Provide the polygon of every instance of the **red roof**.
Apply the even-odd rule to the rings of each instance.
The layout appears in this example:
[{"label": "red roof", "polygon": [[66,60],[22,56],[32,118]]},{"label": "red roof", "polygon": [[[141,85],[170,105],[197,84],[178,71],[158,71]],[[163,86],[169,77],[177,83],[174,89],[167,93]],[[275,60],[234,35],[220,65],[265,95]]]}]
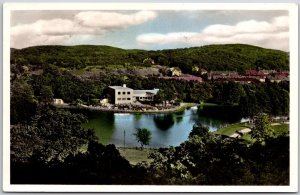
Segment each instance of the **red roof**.
[{"label": "red roof", "polygon": [[245,75],[252,76],[261,76],[265,75],[263,72],[254,70],[246,70],[246,71]]},{"label": "red roof", "polygon": [[289,75],[289,73],[287,72],[277,72],[272,74],[275,76],[276,78],[276,76],[279,77],[288,77]]}]

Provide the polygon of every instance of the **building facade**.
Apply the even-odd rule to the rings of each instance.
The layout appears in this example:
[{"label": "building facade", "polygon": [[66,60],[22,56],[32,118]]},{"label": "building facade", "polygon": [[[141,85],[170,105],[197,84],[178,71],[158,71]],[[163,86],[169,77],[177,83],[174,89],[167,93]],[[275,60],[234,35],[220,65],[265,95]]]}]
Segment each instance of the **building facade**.
[{"label": "building facade", "polygon": [[136,101],[143,102],[152,101],[154,100],[154,96],[158,93],[159,89],[155,89],[151,90],[134,90],[133,93],[133,101],[136,102]]},{"label": "building facade", "polygon": [[110,100],[112,104],[128,104],[133,103],[133,89],[126,87],[125,83],[123,86],[109,86],[109,88]]}]

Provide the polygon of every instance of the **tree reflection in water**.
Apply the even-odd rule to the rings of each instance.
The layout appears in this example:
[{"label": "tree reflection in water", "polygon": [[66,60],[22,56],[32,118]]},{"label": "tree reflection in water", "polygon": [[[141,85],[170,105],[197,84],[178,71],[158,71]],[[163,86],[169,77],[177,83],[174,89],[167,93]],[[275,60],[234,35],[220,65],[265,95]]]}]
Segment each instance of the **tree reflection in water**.
[{"label": "tree reflection in water", "polygon": [[174,122],[173,114],[165,114],[163,115],[158,115],[154,116],[154,118],[153,119],[155,124],[158,129],[163,130],[167,130],[173,126],[175,121]]}]

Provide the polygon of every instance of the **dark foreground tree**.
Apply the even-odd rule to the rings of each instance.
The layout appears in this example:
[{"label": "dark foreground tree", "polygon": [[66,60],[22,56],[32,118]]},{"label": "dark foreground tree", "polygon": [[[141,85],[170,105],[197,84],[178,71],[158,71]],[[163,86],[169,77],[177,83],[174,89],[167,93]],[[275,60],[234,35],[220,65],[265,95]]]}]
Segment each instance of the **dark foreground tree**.
[{"label": "dark foreground tree", "polygon": [[91,141],[88,145],[88,147],[86,151],[68,155],[63,161],[52,160],[48,162],[41,161],[37,158],[32,158],[26,162],[11,162],[11,183],[14,184],[91,184],[89,185],[98,184],[135,184],[141,182],[141,179],[136,177],[138,169],[132,167],[127,160],[122,157],[114,145],[109,145],[105,146],[95,141]]},{"label": "dark foreground tree", "polygon": [[136,133],[133,134],[136,136],[136,139],[139,143],[140,141],[141,147],[142,150],[144,146],[145,145],[149,145],[151,140],[151,133],[148,129],[144,128],[138,128],[137,130],[136,128]]},{"label": "dark foreground tree", "polygon": [[47,107],[42,107],[35,116],[32,123],[26,126],[22,125],[18,125],[11,128],[11,159],[14,161],[27,161],[34,156],[38,157],[41,161],[47,162],[53,159],[62,160],[70,154],[74,154],[85,144],[87,144],[90,139],[95,139],[95,136],[91,130],[86,130],[81,127],[82,123],[86,122],[86,118],[80,114],[74,114],[64,110]]}]

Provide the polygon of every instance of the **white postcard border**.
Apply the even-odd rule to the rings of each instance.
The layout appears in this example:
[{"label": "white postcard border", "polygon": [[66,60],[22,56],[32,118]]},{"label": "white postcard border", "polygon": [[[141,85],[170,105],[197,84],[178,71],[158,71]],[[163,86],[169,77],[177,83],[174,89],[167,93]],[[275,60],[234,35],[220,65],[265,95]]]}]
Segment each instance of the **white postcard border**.
[{"label": "white postcard border", "polygon": [[[298,99],[298,6],[294,3],[255,3],[251,4],[241,3],[202,3],[111,3],[5,3],[3,7],[3,95],[3,124],[3,190],[14,192],[294,192],[298,191]],[[141,185],[11,185],[10,180],[10,96],[10,65],[10,12],[14,10],[288,10],[290,18],[290,111],[290,186],[197,186]]]}]

